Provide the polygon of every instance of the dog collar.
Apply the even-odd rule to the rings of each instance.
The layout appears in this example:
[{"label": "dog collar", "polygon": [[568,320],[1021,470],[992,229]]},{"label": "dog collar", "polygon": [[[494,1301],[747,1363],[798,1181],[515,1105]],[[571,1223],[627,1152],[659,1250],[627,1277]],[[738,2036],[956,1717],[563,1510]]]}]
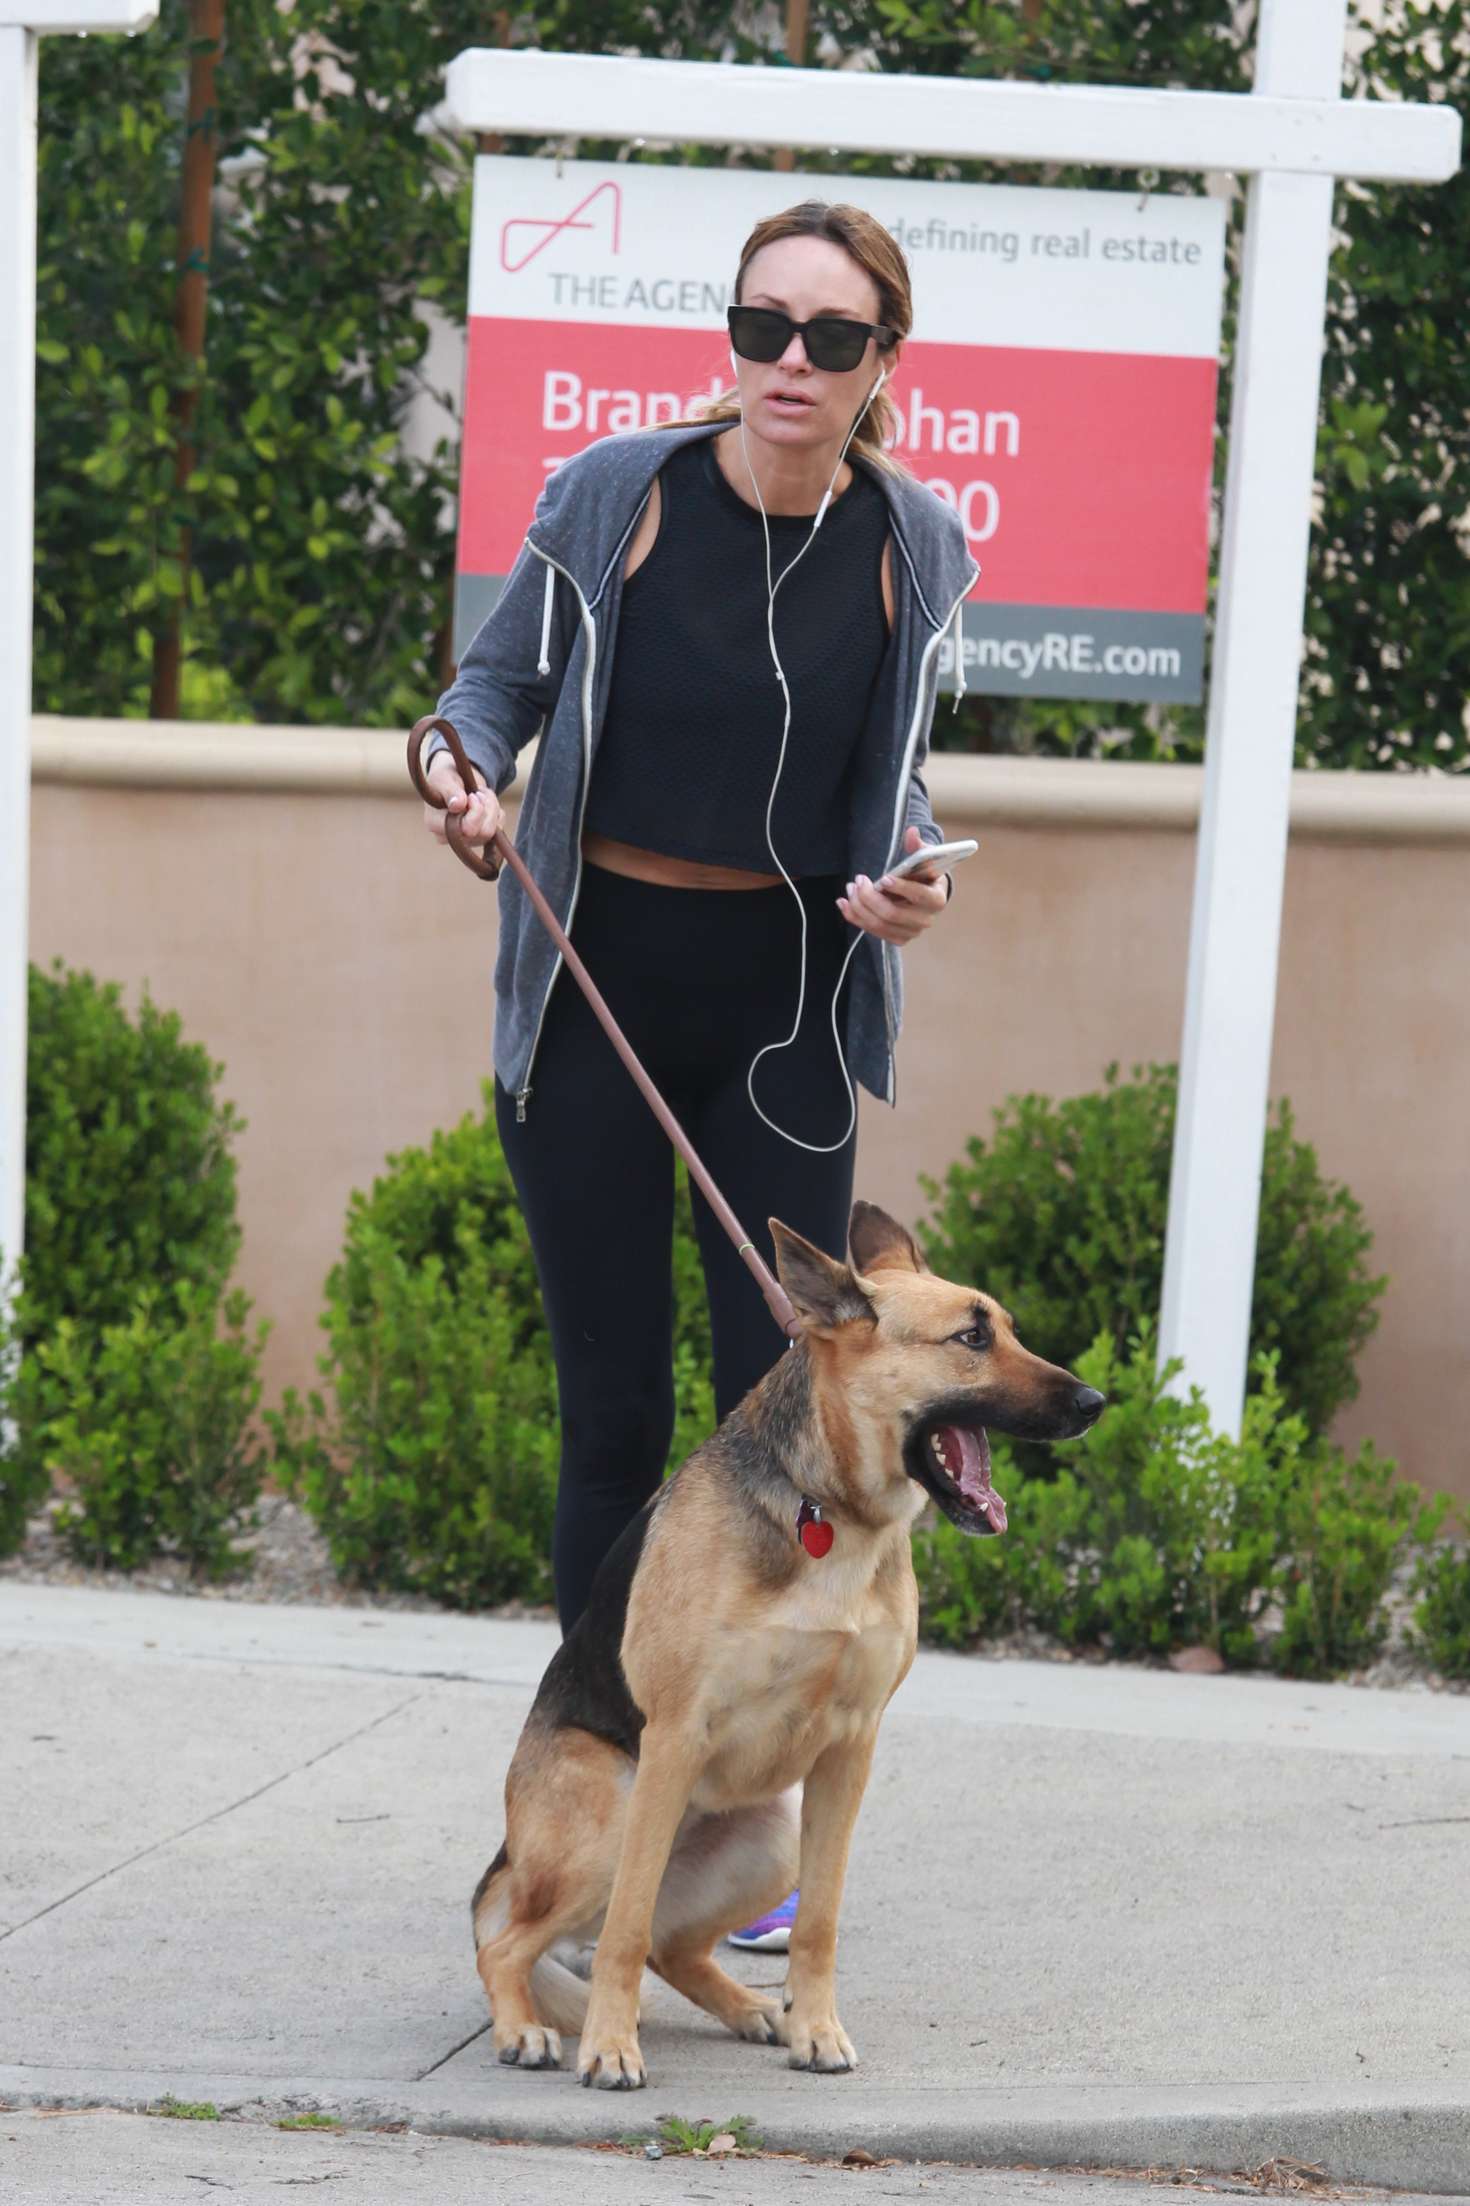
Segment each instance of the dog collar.
[{"label": "dog collar", "polygon": [[808,1554],[817,1560],[823,1557],[831,1550],[835,1536],[833,1526],[824,1519],[820,1505],[803,1496],[798,1513],[797,1532],[800,1542]]}]

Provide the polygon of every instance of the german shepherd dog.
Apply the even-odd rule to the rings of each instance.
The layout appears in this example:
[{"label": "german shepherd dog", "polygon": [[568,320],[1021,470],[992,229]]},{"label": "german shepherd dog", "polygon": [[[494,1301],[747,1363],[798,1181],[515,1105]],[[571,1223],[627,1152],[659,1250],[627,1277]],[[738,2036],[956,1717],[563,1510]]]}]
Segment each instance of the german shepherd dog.
[{"label": "german shepherd dog", "polygon": [[[967,1534],[1003,1532],[1005,1505],[991,1484],[986,1426],[1040,1441],[1079,1435],[1103,1410],[1103,1395],[1021,1347],[1008,1314],[988,1296],[932,1275],[908,1232],[875,1206],[857,1203],[850,1221],[850,1266],[771,1220],[779,1276],[802,1322],[802,1337],[639,1514],[603,1561],[588,1607],[550,1661],[506,1775],[506,1839],[472,1899],[477,1958],[500,2062],[534,2069],[560,2065],[560,2031],[579,2032],[578,2080],[613,2090],[645,2085],[637,2003],[644,1964],[744,2040],[787,2046],[791,2066],[835,2073],[857,2065],[834,2002],[837,1920],[849,1848],[883,1710],[914,1659],[918,1609],[909,1530],[929,1498]],[[771,1907],[800,1881],[783,2004],[739,1984],[712,1954],[724,1933]],[[558,1939],[597,1937],[590,1987],[548,1951]]]}]

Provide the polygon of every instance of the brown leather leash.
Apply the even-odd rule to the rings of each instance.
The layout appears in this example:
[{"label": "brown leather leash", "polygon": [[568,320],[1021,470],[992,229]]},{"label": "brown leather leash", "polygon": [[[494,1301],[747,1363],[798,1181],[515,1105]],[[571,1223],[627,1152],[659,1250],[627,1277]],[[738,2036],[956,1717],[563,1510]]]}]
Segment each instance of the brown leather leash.
[{"label": "brown leather leash", "polygon": [[[495,880],[501,861],[509,864],[531,901],[541,921],[618,1054],[688,1168],[715,1215],[757,1283],[778,1326],[792,1340],[803,1330],[789,1297],[758,1252],[698,1156],[690,1140],[643,1067],[514,844],[501,828],[480,857],[465,839],[456,815],[446,814],[446,838],[455,855],[480,879]],[[442,735],[466,791],[474,791],[474,777],[456,728],[443,717],[431,715],[421,718],[409,733],[407,749],[408,772],[419,795],[430,807],[448,812],[442,798],[428,781],[421,764],[422,745],[433,731]]]}]

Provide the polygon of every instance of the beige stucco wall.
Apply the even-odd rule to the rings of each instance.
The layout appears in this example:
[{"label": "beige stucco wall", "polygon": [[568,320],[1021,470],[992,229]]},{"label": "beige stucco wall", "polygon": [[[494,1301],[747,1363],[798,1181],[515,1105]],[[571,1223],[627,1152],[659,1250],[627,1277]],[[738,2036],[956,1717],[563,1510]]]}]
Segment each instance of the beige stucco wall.
[{"label": "beige stucco wall", "polygon": [[[37,721],[31,951],[150,989],[226,1066],[224,1087],[250,1122],[240,1148],[244,1284],[274,1323],[268,1384],[311,1378],[321,1281],[337,1249],[348,1191],[369,1181],[387,1154],[475,1106],[488,1061],[494,898],[428,841],[401,773],[401,739],[370,732],[172,728]],[[1464,1401],[1470,1274],[1470,1034],[1464,973],[1470,928],[1470,787],[1379,776],[1296,776],[1272,1090],[1292,1096],[1301,1129],[1364,1202],[1391,1286],[1343,1438],[1370,1433],[1420,1480],[1470,1496]],[[1199,777],[1193,769],[937,758],[931,778],[940,819],[983,840],[943,921],[908,959],[909,1001],[896,1112],[864,1100],[858,1190],[911,1219],[922,1208],[917,1172],[941,1169],[1009,1091],[1027,1087],[1058,1094],[1096,1085],[1103,1066],[1178,1054]]]}]

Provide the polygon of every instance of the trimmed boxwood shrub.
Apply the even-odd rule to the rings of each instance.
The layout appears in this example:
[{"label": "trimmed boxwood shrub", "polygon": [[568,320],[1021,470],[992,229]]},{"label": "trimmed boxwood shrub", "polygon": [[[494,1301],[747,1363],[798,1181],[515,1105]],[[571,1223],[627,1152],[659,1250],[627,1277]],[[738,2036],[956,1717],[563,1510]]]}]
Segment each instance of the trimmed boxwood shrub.
[{"label": "trimmed boxwood shrub", "polygon": [[123,1008],[119,987],[57,963],[48,973],[32,965],[29,972],[26,1171],[27,1226],[19,1320],[23,1346],[48,1337],[63,1318],[94,1338],[108,1324],[127,1323],[138,1292],[195,1283],[218,1297],[230,1273],[239,1247],[233,1142],[243,1123],[214,1090],[223,1072],[201,1045],[184,1040],[178,1015],[160,1010],[145,992],[134,1017]]},{"label": "trimmed boxwood shrub", "polygon": [[1258,1625],[1274,1593],[1282,1493],[1296,1474],[1305,1435],[1300,1420],[1284,1416],[1272,1376],[1248,1404],[1239,1443],[1215,1432],[1198,1391],[1182,1399],[1165,1388],[1178,1372],[1157,1373],[1152,1342],[1144,1339],[1121,1361],[1105,1333],[1075,1362],[1079,1375],[1108,1394],[1108,1407],[1091,1434],[1052,1449],[1051,1476],[1030,1476],[1009,1448],[994,1442],[996,1484],[1007,1500],[1010,1525],[1004,1539],[971,1541],[941,1520],[915,1540],[923,1608],[932,1633],[952,1644],[1028,1623],[1072,1646],[1103,1646],[1118,1657],[1148,1657],[1183,1644],[1205,1644],[1238,1665],[1256,1660]]},{"label": "trimmed boxwood shrub", "polygon": [[[99,1397],[79,1407],[89,1359],[103,1356],[114,1389],[124,1361],[134,1374],[137,1407],[151,1384],[159,1393],[200,1380],[203,1396],[173,1405],[180,1416],[212,1422],[217,1408],[210,1361],[180,1347],[208,1334],[239,1245],[233,1143],[242,1123],[215,1091],[222,1072],[200,1045],[184,1040],[177,1015],[159,1010],[145,992],[135,1017],[124,1010],[119,987],[60,965],[29,970],[26,1162],[26,1248],[17,1276],[0,1255],[6,1298],[0,1341],[0,1553],[13,1551],[52,1480],[56,1416],[112,1416]],[[124,1533],[120,1481],[138,1480],[139,1524],[163,1521],[144,1492],[173,1475],[169,1466],[122,1447],[104,1480],[114,1497],[97,1520],[118,1528],[120,1546],[112,1553],[99,1529],[94,1553],[125,1568],[144,1557],[140,1529]],[[113,1329],[127,1337],[128,1346],[102,1346]],[[137,1331],[140,1297],[147,1300],[147,1322]],[[155,1379],[145,1376],[155,1346]]]},{"label": "trimmed boxwood shrub", "polygon": [[1285,1407],[1271,1358],[1261,1359],[1238,1441],[1215,1431],[1197,1388],[1182,1397],[1170,1391],[1178,1366],[1158,1372],[1153,1340],[1141,1335],[1124,1360],[1104,1334],[1075,1363],[1080,1376],[1109,1395],[1109,1406],[1089,1435],[1056,1447],[1051,1477],[1030,1476],[1003,1442],[993,1440],[995,1481],[1008,1504],[1010,1528],[1002,1539],[969,1539],[940,1518],[914,1537],[925,1635],[957,1647],[1031,1625],[1068,1644],[1143,1659],[1184,1646],[1207,1646],[1235,1667],[1265,1661],[1292,1675],[1329,1676],[1371,1660],[1388,1630],[1385,1595],[1404,1548],[1432,1539],[1444,1513],[1443,1499],[1428,1501],[1368,1444],[1354,1457],[1307,1432],[1303,1419]]},{"label": "trimmed boxwood shrub", "polygon": [[[326,1282],[324,1389],[303,1399],[292,1392],[273,1419],[280,1469],[322,1525],[339,1571],[363,1585],[419,1592],[463,1608],[550,1596],[549,1549],[559,1450],[555,1374],[530,1247],[498,1138],[487,1088],[484,1111],[393,1157],[369,1193],[352,1195],[343,1255]],[[681,1189],[675,1264],[678,1311],[675,1360],[679,1415],[670,1462],[681,1461],[712,1427],[707,1321],[686,1197]]]},{"label": "trimmed boxwood shrub", "polygon": [[4,1307],[0,1304],[0,1557],[14,1552],[24,1541],[29,1517],[45,1496],[48,1480],[43,1462],[33,1456],[22,1458],[17,1425],[18,1406],[16,1383],[19,1367],[19,1345],[7,1329]]},{"label": "trimmed boxwood shrub", "polygon": [[[944,1276],[978,1283],[1010,1309],[1026,1344],[1042,1355],[1067,1365],[1102,1331],[1122,1357],[1132,1336],[1157,1321],[1178,1077],[1172,1064],[1138,1068],[1124,1081],[1113,1064],[1101,1089],[1057,1102],[1038,1094],[1012,1096],[995,1115],[991,1140],[974,1137],[941,1179],[920,1181],[933,1210],[918,1232],[929,1263]],[[1273,1356],[1283,1402],[1316,1435],[1357,1392],[1356,1357],[1378,1323],[1377,1305],[1387,1281],[1367,1269],[1372,1236],[1350,1191],[1322,1176],[1314,1151],[1297,1137],[1289,1102],[1274,1107],[1266,1134],[1250,1340],[1252,1385],[1258,1385],[1262,1356]],[[1035,1450],[1022,1452],[1035,1469],[1042,1461]]]},{"label": "trimmed boxwood shrub", "polygon": [[[1415,1651],[1444,1676],[1459,1681],[1470,1681],[1470,1547],[1446,1545],[1424,1558],[1416,1576],[1412,1639]],[[1461,1523],[1461,1535],[1470,1530],[1470,1523]]]},{"label": "trimmed boxwood shrub", "polygon": [[66,1496],[57,1523],[71,1550],[81,1561],[129,1570],[163,1554],[177,1557],[195,1576],[226,1576],[237,1562],[230,1540],[258,1497],[266,1458],[252,1424],[262,1391],[257,1371],[267,1328],[247,1332],[248,1301],[236,1292],[220,1307],[210,1289],[187,1285],[168,1295],[142,1293],[126,1322],[106,1326],[94,1337],[66,1318],[32,1356],[46,1400],[46,1462],[64,1480]]},{"label": "trimmed boxwood shrub", "polygon": [[1270,1649],[1273,1666],[1291,1675],[1326,1678],[1369,1664],[1382,1649],[1390,1629],[1385,1597],[1406,1545],[1427,1545],[1437,1532],[1449,1505],[1445,1495],[1428,1500],[1414,1483],[1397,1479],[1395,1463],[1366,1442],[1353,1458],[1321,1442],[1308,1452],[1282,1500],[1282,1543],[1285,1559],[1280,1578],[1280,1627]]}]

